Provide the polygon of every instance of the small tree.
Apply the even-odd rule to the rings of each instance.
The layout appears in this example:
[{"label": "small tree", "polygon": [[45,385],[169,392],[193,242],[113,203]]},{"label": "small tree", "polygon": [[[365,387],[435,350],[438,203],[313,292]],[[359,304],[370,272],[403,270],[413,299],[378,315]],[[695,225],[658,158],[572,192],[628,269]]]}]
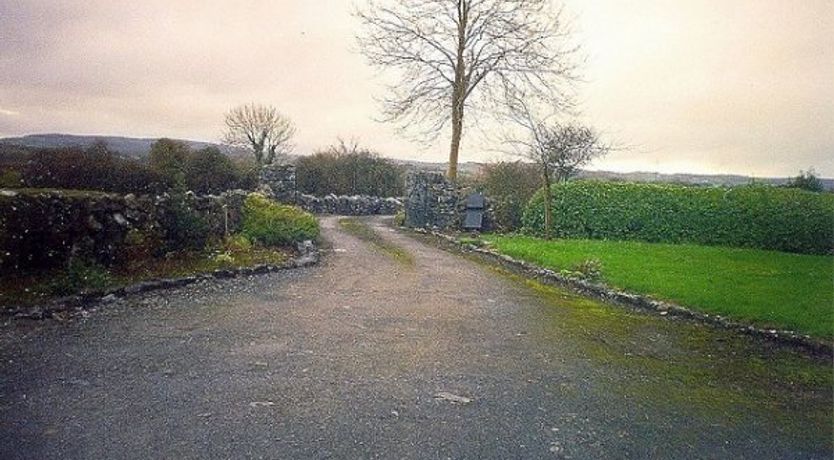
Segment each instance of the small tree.
[{"label": "small tree", "polygon": [[796,188],[814,192],[820,192],[824,191],[824,187],[822,181],[816,176],[813,168],[809,168],[809,171],[800,171],[799,175],[789,181],[785,186],[791,188]]},{"label": "small tree", "polygon": [[186,175],[185,168],[186,162],[191,152],[189,146],[182,142],[164,138],[158,140],[151,146],[151,150],[149,156],[149,161],[151,169],[167,179],[171,183],[174,188],[182,190],[186,185]]},{"label": "small tree", "polygon": [[222,141],[230,147],[246,148],[251,149],[256,161],[259,165],[270,164],[279,156],[287,155],[292,149],[291,141],[296,131],[292,121],[273,107],[253,104],[247,104],[234,108],[225,115],[225,124],[227,128]]},{"label": "small tree", "polygon": [[551,187],[553,183],[565,182],[576,174],[582,166],[586,165],[594,159],[607,153],[611,149],[600,142],[598,134],[592,129],[578,124],[549,124],[545,122],[534,122],[530,127],[530,138],[522,155],[536,163],[539,169],[544,193],[545,230],[544,239],[549,239],[552,220],[552,192]]},{"label": "small tree", "polygon": [[490,198],[496,225],[503,231],[511,231],[521,227],[523,210],[528,201],[540,187],[539,169],[536,164],[519,160],[511,162],[503,161],[484,165],[475,178],[475,186],[486,193]]}]

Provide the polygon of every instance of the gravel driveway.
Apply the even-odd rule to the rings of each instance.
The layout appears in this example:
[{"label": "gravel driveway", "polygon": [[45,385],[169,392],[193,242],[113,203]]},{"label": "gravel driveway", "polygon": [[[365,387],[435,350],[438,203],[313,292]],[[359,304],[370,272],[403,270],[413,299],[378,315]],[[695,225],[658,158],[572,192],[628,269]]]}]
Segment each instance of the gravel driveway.
[{"label": "gravel driveway", "polygon": [[66,321],[13,321],[0,327],[0,458],[175,458],[832,458],[832,363],[753,339],[689,322],[649,316],[605,305],[532,283],[392,231],[380,218],[365,219],[382,237],[413,255],[413,263],[399,260],[340,230],[336,218],[325,218],[322,225],[331,250],[320,266],[275,274],[210,282],[118,300],[84,317]]}]

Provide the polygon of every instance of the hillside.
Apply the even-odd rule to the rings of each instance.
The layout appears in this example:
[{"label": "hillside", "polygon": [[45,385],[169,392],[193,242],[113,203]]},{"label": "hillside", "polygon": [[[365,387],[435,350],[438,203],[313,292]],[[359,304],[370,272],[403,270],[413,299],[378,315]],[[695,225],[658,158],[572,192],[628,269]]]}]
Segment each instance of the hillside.
[{"label": "hillside", "polygon": [[[86,148],[98,141],[104,141],[110,149],[125,156],[135,158],[143,158],[147,156],[151,146],[157,139],[147,138],[136,138],[112,136],[85,136],[61,134],[35,134],[25,136],[0,139],[0,145],[4,145],[36,149],[45,148],[62,148],[75,147]],[[213,143],[176,139],[185,143],[192,149],[199,149],[217,145]]]},{"label": "hillside", "polygon": [[[62,134],[34,134],[20,137],[0,138],[0,147],[20,147],[28,149],[77,147],[86,148],[98,141],[104,141],[110,149],[127,157],[140,159],[147,157],[151,145],[158,139],[150,138],[136,138],[113,136],[85,136]],[[747,184],[753,181],[773,185],[781,185],[791,179],[785,177],[767,178],[756,178],[740,175],[710,175],[681,173],[677,174],[665,174],[653,172],[630,172],[594,171],[587,170],[580,173],[579,178],[598,179],[633,182],[649,182],[676,183],[694,185],[726,185],[731,186]],[[426,162],[415,160],[393,160],[397,163],[410,170],[445,172],[447,167],[446,163]],[[464,162],[459,165],[460,175],[472,175],[479,171],[484,163],[472,162]],[[219,145],[214,143],[176,139],[196,149]],[[828,190],[834,190],[834,179],[822,178],[823,185]],[[289,161],[293,161],[296,156],[290,156]],[[244,154],[242,151],[233,154]]]}]

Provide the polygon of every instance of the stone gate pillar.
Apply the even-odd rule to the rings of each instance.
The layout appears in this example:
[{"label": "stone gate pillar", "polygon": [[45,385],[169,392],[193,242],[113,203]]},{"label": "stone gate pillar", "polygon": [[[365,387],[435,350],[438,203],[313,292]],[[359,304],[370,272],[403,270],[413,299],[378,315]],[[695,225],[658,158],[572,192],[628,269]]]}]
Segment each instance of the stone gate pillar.
[{"label": "stone gate pillar", "polygon": [[287,164],[268,164],[261,167],[259,178],[259,185],[258,190],[264,193],[277,201],[288,204],[297,204],[298,200],[298,191],[295,166]]},{"label": "stone gate pillar", "polygon": [[409,173],[406,178],[406,194],[404,206],[406,218],[405,225],[414,228],[435,228],[443,229],[458,228],[460,224],[460,192],[457,186],[446,179],[444,175],[440,173],[418,171]]}]

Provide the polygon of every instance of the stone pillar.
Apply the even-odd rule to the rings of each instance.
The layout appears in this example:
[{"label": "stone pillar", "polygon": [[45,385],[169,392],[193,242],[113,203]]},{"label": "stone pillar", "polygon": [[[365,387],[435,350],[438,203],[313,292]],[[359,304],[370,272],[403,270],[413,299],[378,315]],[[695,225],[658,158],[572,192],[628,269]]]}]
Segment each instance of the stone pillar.
[{"label": "stone pillar", "polygon": [[443,230],[460,227],[460,211],[461,195],[456,185],[448,181],[441,173],[425,172],[410,172],[406,178],[406,198],[404,206],[406,216],[405,225],[414,228],[437,228]]},{"label": "stone pillar", "polygon": [[270,164],[262,166],[259,177],[259,185],[258,190],[277,201],[288,204],[297,204],[298,200],[298,193],[295,166],[286,164],[281,165],[275,164]]}]

